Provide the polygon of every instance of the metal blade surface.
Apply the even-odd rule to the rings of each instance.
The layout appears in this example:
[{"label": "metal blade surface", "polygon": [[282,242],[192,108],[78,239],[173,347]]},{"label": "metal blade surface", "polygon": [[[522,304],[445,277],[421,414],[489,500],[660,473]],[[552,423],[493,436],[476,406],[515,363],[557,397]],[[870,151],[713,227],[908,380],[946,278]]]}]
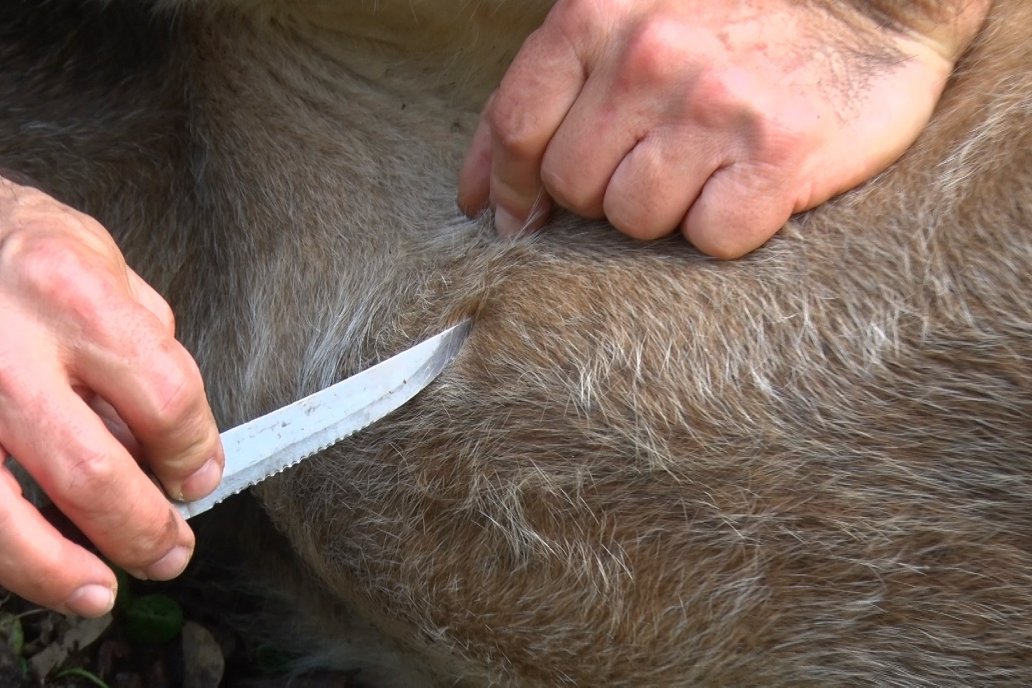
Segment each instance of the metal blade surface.
[{"label": "metal blade surface", "polygon": [[180,514],[186,519],[204,512],[220,501],[265,479],[334,444],[395,410],[428,385],[456,356],[470,331],[471,321],[467,320],[351,377],[277,410],[221,433],[226,461],[222,482],[213,493],[196,501],[175,503]]}]

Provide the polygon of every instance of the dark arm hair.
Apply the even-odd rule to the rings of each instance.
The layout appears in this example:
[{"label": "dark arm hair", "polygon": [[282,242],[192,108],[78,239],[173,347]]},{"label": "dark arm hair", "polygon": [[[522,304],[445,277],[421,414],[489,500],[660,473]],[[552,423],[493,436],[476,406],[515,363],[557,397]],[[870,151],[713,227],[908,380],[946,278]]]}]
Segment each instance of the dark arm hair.
[{"label": "dark arm hair", "polygon": [[859,30],[869,29],[873,26],[898,32],[933,38],[944,44],[960,48],[954,58],[973,40],[993,3],[993,0],[807,0]]}]

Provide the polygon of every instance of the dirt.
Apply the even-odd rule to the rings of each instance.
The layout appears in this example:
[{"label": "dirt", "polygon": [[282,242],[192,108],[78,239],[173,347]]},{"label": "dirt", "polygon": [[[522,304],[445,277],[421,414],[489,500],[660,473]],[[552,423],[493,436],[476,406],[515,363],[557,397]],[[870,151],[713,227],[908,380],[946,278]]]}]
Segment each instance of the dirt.
[{"label": "dirt", "polygon": [[375,688],[362,680],[360,672],[319,672],[297,673],[291,670],[296,657],[267,640],[273,633],[263,633],[265,639],[249,635],[250,619],[260,616],[266,628],[270,620],[261,592],[241,590],[234,586],[235,547],[219,541],[220,518],[198,522],[198,547],[194,560],[182,578],[167,583],[141,582],[120,575],[119,600],[113,612],[99,620],[68,616],[40,608],[0,588],[0,688],[276,688],[287,685],[296,688]]}]

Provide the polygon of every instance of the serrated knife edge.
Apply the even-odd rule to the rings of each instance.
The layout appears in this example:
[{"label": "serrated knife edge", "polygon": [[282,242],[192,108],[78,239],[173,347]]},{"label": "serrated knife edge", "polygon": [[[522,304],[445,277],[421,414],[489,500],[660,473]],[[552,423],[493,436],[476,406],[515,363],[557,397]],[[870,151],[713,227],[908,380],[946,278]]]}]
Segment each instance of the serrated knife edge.
[{"label": "serrated knife edge", "polygon": [[315,393],[269,413],[223,432],[221,436],[226,459],[223,478],[216,490],[206,497],[190,502],[173,502],[184,519],[205,511],[224,499],[262,481],[335,444],[393,411],[415,396],[443,371],[459,352],[472,326],[471,320],[466,320],[386,360]]}]

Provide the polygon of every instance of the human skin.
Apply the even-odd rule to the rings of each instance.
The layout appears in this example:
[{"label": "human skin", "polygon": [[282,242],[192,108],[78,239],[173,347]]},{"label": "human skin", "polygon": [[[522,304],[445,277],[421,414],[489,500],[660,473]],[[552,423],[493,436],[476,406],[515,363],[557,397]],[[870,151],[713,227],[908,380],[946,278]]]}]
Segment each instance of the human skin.
[{"label": "human skin", "polygon": [[492,207],[498,231],[507,237],[542,227],[555,204],[585,217],[602,218],[632,237],[648,241],[678,230],[701,251],[723,259],[742,256],[766,242],[795,213],[809,209],[881,172],[907,149],[927,123],[955,62],[973,38],[992,3],[988,0],[959,3],[873,2],[792,2],[785,0],[720,3],[689,0],[559,0],[539,30],[529,37],[485,108],[460,175],[459,205],[470,216]]},{"label": "human skin", "polygon": [[[140,577],[170,579],[184,568],[193,549],[193,536],[140,466],[157,477],[168,496],[195,499],[213,490],[224,460],[197,366],[175,339],[173,315],[161,297],[129,269],[105,228],[34,189],[5,181],[0,184],[0,450],[15,455],[55,502],[112,561]],[[597,127],[586,141],[572,137],[569,150],[560,146],[557,161],[581,155],[574,171],[548,173],[553,138],[532,127],[539,158],[516,145],[522,139],[503,135],[498,154],[491,139],[509,130],[498,122],[545,121],[522,106],[545,107],[556,119],[549,103],[572,102],[591,113],[589,78],[571,88],[572,61],[600,87],[619,87],[611,108],[622,101],[643,104],[639,125],[655,132],[654,153],[676,152],[665,141],[698,136],[675,126],[659,127],[649,115],[678,113],[660,108],[672,95],[667,49],[680,49],[667,31],[684,27],[677,10],[697,6],[690,3],[651,3],[655,16],[641,13],[650,3],[561,2],[516,59],[485,117],[464,171],[460,189],[463,206],[472,213],[492,195],[505,201],[513,217],[520,215],[519,199],[539,196],[542,178],[589,180],[582,172],[606,169],[601,142],[618,141],[626,120],[613,120],[615,135],[600,136]],[[113,602],[115,576],[98,558],[59,535],[22,496],[10,471],[0,466],[0,585],[42,605],[86,615],[104,614]],[[651,199],[669,199],[662,185],[684,186],[675,173],[653,165],[682,162],[678,159],[633,155],[611,171],[608,187],[628,189],[620,198],[637,199],[630,209],[645,218],[627,226],[607,209],[608,191],[589,208],[569,201],[577,189],[559,193],[548,185],[549,194],[585,216],[605,212],[616,225],[643,239],[666,232],[654,216],[665,209]],[[778,107],[785,104],[757,78],[743,77],[738,91],[727,92],[715,76],[708,87],[723,97],[703,113],[718,123],[731,112],[742,127],[740,145],[769,142],[769,121],[754,121],[756,104],[738,102],[755,86]],[[817,28],[799,33],[801,49],[775,45],[765,60],[758,59],[748,34],[728,33],[721,76],[738,55],[757,68],[811,53]],[[591,21],[575,26],[581,47],[594,45],[595,53],[563,53],[550,44],[557,22],[578,19],[580,11],[619,6],[625,13],[606,17],[615,29],[602,38]],[[687,235],[705,250],[725,257],[741,252],[740,239],[755,240],[746,218],[718,217],[721,229],[710,246],[704,233]],[[719,211],[761,214],[768,206],[785,210],[780,188],[737,189],[729,166],[732,202]],[[933,47],[955,39],[951,29],[928,43],[906,37],[916,47],[927,47],[938,89],[953,62]],[[527,78],[545,97],[530,103],[507,100]],[[901,88],[926,76],[908,60],[900,70],[910,80],[887,82],[879,88]],[[529,197],[491,180],[497,166],[499,181],[513,176],[528,180]],[[817,77],[797,60],[797,82],[804,95]],[[844,93],[833,88],[803,99],[820,116],[822,99]],[[736,27],[757,28],[755,17],[735,16]],[[769,30],[795,26],[786,13]],[[703,40],[707,34],[696,27],[694,44],[716,46]],[[833,20],[815,11],[802,17],[827,23]],[[751,192],[754,203],[740,204],[738,194]],[[757,149],[785,155],[785,145]],[[934,96],[921,111],[927,118]],[[763,179],[743,173],[745,181]]]},{"label": "human skin", "polygon": [[[13,454],[59,508],[114,562],[139,578],[168,579],[181,573],[194,549],[194,535],[141,466],[154,475],[169,495],[190,499],[207,494],[219,483],[224,457],[196,363],[174,337],[174,318],[167,303],[126,265],[110,234],[96,222],[35,189],[0,179],[0,455]],[[88,616],[103,614],[113,606],[116,576],[97,556],[63,537],[26,499],[9,469],[0,463],[0,586],[43,605]]]}]

